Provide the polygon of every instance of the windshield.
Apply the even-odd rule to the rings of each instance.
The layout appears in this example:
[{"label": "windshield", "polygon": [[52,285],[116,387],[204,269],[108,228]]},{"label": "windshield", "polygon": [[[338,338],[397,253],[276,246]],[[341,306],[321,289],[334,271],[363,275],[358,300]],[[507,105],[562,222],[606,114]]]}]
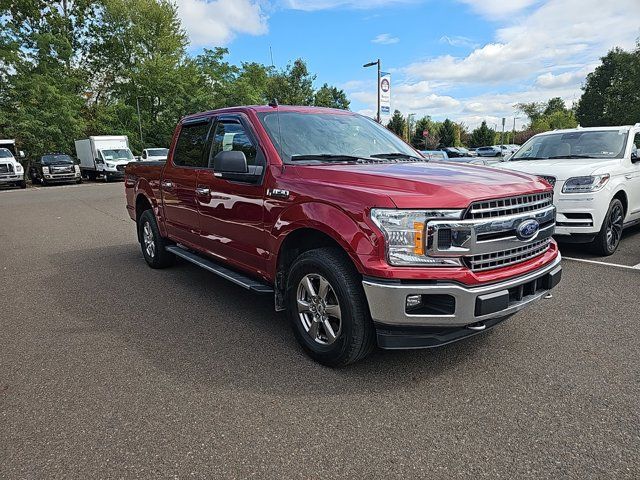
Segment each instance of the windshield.
[{"label": "windshield", "polygon": [[278,112],[266,112],[259,115],[260,120],[272,141],[280,153],[285,163],[290,163],[293,156],[326,155],[328,160],[331,156],[348,156],[367,158],[378,155],[391,154],[405,155],[409,157],[419,157],[416,152],[387,129],[373,121],[360,115],[344,114],[318,113],[280,112],[278,121]]},{"label": "windshield", "polygon": [[549,134],[534,137],[525,143],[515,155],[509,161],[522,160],[529,160],[555,158],[600,158],[604,159],[623,158],[628,132],[619,130],[603,130],[601,131],[578,131],[565,133]]},{"label": "windshield", "polygon": [[9,150],[5,148],[0,148],[0,158],[13,158],[13,155],[10,150]]},{"label": "windshield", "polygon": [[42,164],[46,165],[49,164],[72,164],[74,163],[72,159],[69,155],[61,154],[51,154],[49,155],[44,155],[42,158]]},{"label": "windshield", "polygon": [[128,160],[133,160],[134,157],[129,149],[114,149],[110,150],[102,150],[101,152],[105,161]]},{"label": "windshield", "polygon": [[158,148],[156,149],[149,149],[147,150],[148,156],[155,157],[166,157],[168,154],[168,149],[162,148]]}]

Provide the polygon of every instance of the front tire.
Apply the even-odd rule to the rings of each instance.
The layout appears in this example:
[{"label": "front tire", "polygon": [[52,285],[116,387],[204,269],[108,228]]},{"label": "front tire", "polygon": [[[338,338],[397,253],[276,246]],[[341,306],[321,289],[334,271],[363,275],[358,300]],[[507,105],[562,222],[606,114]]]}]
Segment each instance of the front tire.
[{"label": "front tire", "polygon": [[19,186],[22,189],[26,189],[27,187],[26,180],[23,180],[17,183],[18,188]]},{"label": "front tire", "polygon": [[620,199],[614,198],[611,202],[600,231],[590,245],[592,251],[601,256],[609,256],[616,252],[619,245],[622,235],[624,220],[624,207]]},{"label": "front tire", "polygon": [[151,209],[143,212],[138,221],[138,234],[144,259],[150,267],[156,269],[165,268],[174,264],[175,260],[175,255],[165,250],[165,246],[172,244],[161,236],[159,230],[155,217]]},{"label": "front tire", "polygon": [[293,263],[287,276],[286,298],[288,316],[297,339],[309,356],[320,363],[333,367],[345,366],[365,358],[375,347],[375,330],[370,315],[364,291],[358,273],[345,253],[335,248],[322,248],[308,251],[299,256]]}]

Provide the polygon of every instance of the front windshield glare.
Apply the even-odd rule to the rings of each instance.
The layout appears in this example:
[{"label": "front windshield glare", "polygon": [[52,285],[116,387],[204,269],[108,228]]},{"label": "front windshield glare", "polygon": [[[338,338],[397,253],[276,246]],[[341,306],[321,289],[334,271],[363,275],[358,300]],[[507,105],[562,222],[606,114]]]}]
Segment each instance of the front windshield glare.
[{"label": "front windshield glare", "polygon": [[111,150],[103,150],[102,153],[105,161],[124,160],[133,160],[133,155],[129,149],[115,149]]},{"label": "front windshield glare", "polygon": [[531,138],[522,147],[510,160],[546,159],[551,158],[600,158],[604,159],[623,158],[627,136],[627,132],[616,130],[604,130],[600,131],[581,131],[543,135]]},{"label": "front windshield glare", "polygon": [[13,155],[10,150],[9,150],[5,148],[0,148],[0,158],[13,158]]},{"label": "front windshield glare", "polygon": [[146,151],[148,151],[148,155],[156,157],[157,156],[167,156],[168,152],[168,149],[150,149]]},{"label": "front windshield glare", "polygon": [[359,115],[347,114],[280,112],[278,122],[278,113],[274,111],[258,115],[269,136],[287,164],[293,156],[322,155],[342,155],[366,158],[376,155],[396,153],[414,157],[419,155],[406,144],[385,128],[372,120]]}]

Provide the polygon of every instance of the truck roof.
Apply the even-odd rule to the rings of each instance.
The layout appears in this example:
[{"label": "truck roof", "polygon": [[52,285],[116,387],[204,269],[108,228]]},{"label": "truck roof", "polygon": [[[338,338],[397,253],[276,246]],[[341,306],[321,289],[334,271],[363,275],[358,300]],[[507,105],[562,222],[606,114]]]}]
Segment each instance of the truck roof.
[{"label": "truck roof", "polygon": [[[244,106],[230,107],[191,114],[186,116],[181,120],[183,121],[200,117],[224,113],[245,113],[251,111],[257,113],[271,112],[276,110],[275,108],[267,105],[255,105],[251,106]],[[279,112],[319,113],[345,115],[356,115],[355,113],[347,110],[309,106],[299,106],[279,105]]]}]

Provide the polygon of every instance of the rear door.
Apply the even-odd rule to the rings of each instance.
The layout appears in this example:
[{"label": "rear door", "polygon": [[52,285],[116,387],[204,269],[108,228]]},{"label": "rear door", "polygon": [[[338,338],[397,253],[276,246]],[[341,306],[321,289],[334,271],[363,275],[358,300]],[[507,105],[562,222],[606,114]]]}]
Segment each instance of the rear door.
[{"label": "rear door", "polygon": [[[627,193],[629,203],[627,220],[636,220],[640,219],[640,161],[632,162],[630,158],[626,158],[622,161],[625,168],[625,181],[629,187],[625,189]],[[631,130],[630,134],[634,140],[631,146],[631,153],[635,152],[636,156],[640,156],[640,129]]]},{"label": "rear door", "polygon": [[265,272],[267,255],[263,220],[265,191],[263,178],[254,183],[228,180],[217,177],[213,168],[213,159],[219,152],[233,150],[241,151],[246,155],[248,165],[261,165],[266,171],[266,159],[257,142],[257,137],[245,117],[239,114],[228,115],[217,117],[211,136],[211,146],[208,158],[207,167],[199,171],[197,204],[199,208],[202,242],[208,253],[223,259],[238,268],[253,272],[257,269],[261,272]]},{"label": "rear door", "polygon": [[207,117],[184,122],[181,126],[178,138],[171,158],[167,160],[160,186],[162,193],[167,232],[171,238],[191,246],[198,246],[200,241],[200,233],[199,216],[196,192],[198,170],[206,166],[207,162],[205,147],[210,127],[210,121]]}]

